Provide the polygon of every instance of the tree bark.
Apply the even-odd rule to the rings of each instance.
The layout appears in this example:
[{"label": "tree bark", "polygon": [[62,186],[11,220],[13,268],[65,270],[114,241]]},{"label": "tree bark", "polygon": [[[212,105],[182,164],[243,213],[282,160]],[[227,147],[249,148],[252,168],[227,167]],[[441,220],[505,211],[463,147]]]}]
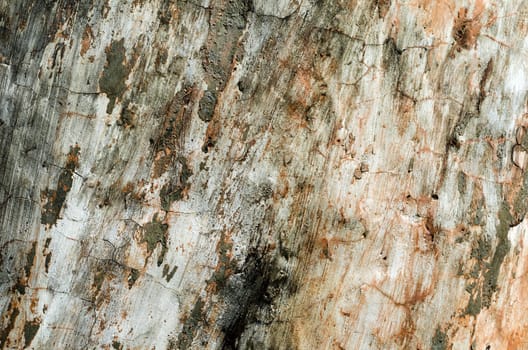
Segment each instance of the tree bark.
[{"label": "tree bark", "polygon": [[528,100],[528,1],[381,0],[371,1],[259,0],[77,0],[1,0],[0,5],[0,311],[0,349],[528,349],[528,232],[525,218],[528,208]]}]

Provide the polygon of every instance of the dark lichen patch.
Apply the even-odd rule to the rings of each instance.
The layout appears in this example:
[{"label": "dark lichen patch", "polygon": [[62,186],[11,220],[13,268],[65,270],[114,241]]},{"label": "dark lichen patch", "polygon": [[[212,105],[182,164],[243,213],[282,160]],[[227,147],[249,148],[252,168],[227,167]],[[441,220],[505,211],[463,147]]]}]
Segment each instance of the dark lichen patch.
[{"label": "dark lichen patch", "polygon": [[217,100],[217,92],[210,90],[206,90],[202,98],[199,103],[198,117],[204,122],[208,122],[212,120]]},{"label": "dark lichen patch", "polygon": [[112,343],[112,348],[116,350],[120,350],[123,349],[123,345],[119,342],[114,340]]},{"label": "dark lichen patch", "polygon": [[44,203],[42,207],[41,220],[41,224],[49,226],[55,225],[59,217],[60,212],[66,199],[66,197],[72,186],[73,182],[73,175],[75,170],[78,166],[79,162],[80,147],[77,145],[71,147],[67,156],[67,160],[65,165],[59,176],[56,190],[47,189],[41,192],[41,198]]},{"label": "dark lichen patch", "polygon": [[171,282],[170,281],[174,275],[177,270],[178,266],[174,266],[171,270],[169,264],[165,264],[163,270],[162,278],[163,277],[165,277],[167,282]]},{"label": "dark lichen patch", "polygon": [[48,273],[51,262],[52,253],[50,252],[48,252],[45,256],[45,272]]},{"label": "dark lichen patch", "polygon": [[247,19],[246,17],[251,6],[250,2],[245,0],[236,0],[227,2],[223,8],[214,8],[211,16],[210,25],[217,30],[211,31],[207,40],[206,45],[202,51],[203,55],[203,64],[204,68],[208,74],[208,84],[211,89],[217,87],[222,90],[228,77],[231,65],[237,49],[237,42],[242,35]]},{"label": "dark lichen patch", "polygon": [[15,299],[12,299],[10,307],[8,311],[4,316],[5,317],[8,313],[9,315],[9,319],[6,326],[0,330],[0,349],[4,349],[7,343],[8,346],[9,344],[9,335],[15,326],[17,317],[18,317],[19,313],[20,313],[18,308],[15,303]]},{"label": "dark lichen patch", "polygon": [[473,247],[470,254],[470,257],[476,259],[480,262],[482,262],[489,257],[491,250],[491,244],[489,240],[484,237],[480,237],[476,242],[476,246]]},{"label": "dark lichen patch", "polygon": [[515,220],[514,222],[518,222],[522,221],[528,212],[528,172],[525,172],[523,180],[522,186],[516,195],[513,203],[512,212],[514,216]]},{"label": "dark lichen patch", "polygon": [[233,274],[237,266],[236,262],[232,257],[232,243],[226,235],[222,232],[220,239],[217,244],[216,249],[218,257],[218,262],[214,272],[212,276],[208,281],[208,289],[215,293],[224,288],[228,278]]},{"label": "dark lichen patch", "polygon": [[222,295],[226,301],[227,307],[222,316],[221,323],[221,328],[224,334],[223,345],[223,349],[236,349],[242,335],[248,325],[257,322],[257,313],[259,309],[270,303],[273,297],[272,293],[271,282],[269,267],[263,259],[256,254],[250,254],[246,262],[243,267],[241,275],[239,279],[230,281],[229,285],[223,290]]},{"label": "dark lichen patch", "polygon": [[159,136],[151,141],[154,151],[153,178],[161,177],[160,176],[171,168],[175,161],[181,161],[178,151],[185,147],[185,142],[192,117],[192,105],[196,91],[192,86],[187,86],[176,95],[172,101],[167,104],[163,113],[164,117],[164,121]]},{"label": "dark lichen patch", "polygon": [[124,45],[124,37],[121,40],[112,42],[105,50],[106,54],[106,64],[99,80],[99,85],[101,92],[105,93],[110,100],[107,109],[107,113],[111,113],[114,107],[116,100],[121,98],[126,89],[126,80],[130,72],[130,68],[127,66],[126,57],[126,51]]},{"label": "dark lichen patch", "polygon": [[479,239],[476,246],[471,251],[471,258],[476,259],[477,263],[471,273],[470,277],[475,279],[481,276],[481,288],[471,288],[471,296],[464,314],[474,316],[478,315],[483,308],[489,308],[494,294],[498,288],[498,278],[501,266],[510,249],[510,243],[508,237],[508,232],[513,220],[513,218],[507,204],[504,202],[498,214],[499,218],[499,222],[496,228],[496,236],[498,241],[491,257],[492,247],[491,242],[484,238]]},{"label": "dark lichen patch", "polygon": [[171,206],[172,202],[181,200],[187,198],[187,192],[189,191],[190,185],[189,179],[194,174],[188,165],[187,160],[183,157],[178,157],[177,161],[180,165],[179,175],[176,181],[172,178],[169,182],[164,185],[160,191],[160,196],[161,208],[166,211],[169,211]]},{"label": "dark lichen patch", "polygon": [[50,264],[51,264],[51,260],[52,254],[50,250],[49,252],[49,246],[51,242],[51,238],[48,237],[45,242],[44,247],[42,252],[45,258],[45,272],[48,273]]},{"label": "dark lichen patch", "polygon": [[513,218],[507,206],[504,203],[499,212],[499,223],[496,228],[498,241],[493,257],[484,276],[484,279],[482,295],[482,303],[485,308],[490,307],[492,296],[496,291],[498,278],[501,266],[510,249],[510,243],[508,237],[508,233],[510,226],[513,221]]},{"label": "dark lichen patch", "polygon": [[[217,266],[211,277],[207,282],[207,294],[215,294],[221,306],[220,313],[215,316],[215,322],[224,334],[221,345],[221,349],[232,349],[239,348],[245,331],[254,324],[271,324],[275,316],[273,304],[285,291],[285,286],[292,287],[287,272],[279,267],[271,252],[279,252],[274,245],[263,248],[251,248],[242,266],[232,257],[233,244],[227,233],[222,233],[216,247],[218,258]],[[179,337],[178,349],[188,348],[196,336],[196,330],[211,320],[206,320],[202,311],[207,304],[201,299],[199,308],[195,306],[194,313],[185,322],[183,330]]]},{"label": "dark lichen patch", "polygon": [[166,65],[169,56],[168,55],[168,51],[166,48],[162,47],[160,49],[159,47],[158,53],[155,60],[155,64],[156,70],[158,73],[162,73],[162,66]]},{"label": "dark lichen patch", "polygon": [[[469,274],[469,277],[474,280],[478,280],[481,275],[482,271],[486,269],[488,262],[487,262],[491,253],[492,246],[490,241],[484,237],[480,237],[474,244],[469,257],[476,260],[476,262]],[[466,287],[466,291],[470,294],[470,298],[464,312],[465,315],[475,316],[479,314],[483,307],[482,296],[482,290],[476,282],[472,282]]]},{"label": "dark lichen patch", "polygon": [[163,210],[168,211],[170,210],[171,203],[175,201],[181,200],[183,197],[182,192],[183,194],[183,190],[182,188],[178,186],[174,187],[169,183],[164,185],[160,191],[160,195],[161,207]]},{"label": "dark lichen patch", "polygon": [[466,129],[470,121],[474,118],[478,118],[478,114],[471,112],[467,111],[462,113],[461,117],[457,120],[454,128],[452,133],[448,134],[448,138],[446,144],[447,148],[452,148],[459,149],[461,145],[461,137],[463,136]]},{"label": "dark lichen patch", "polygon": [[97,296],[100,292],[105,279],[105,275],[104,271],[96,271],[93,277],[92,287],[94,290],[95,291],[94,296]]},{"label": "dark lichen patch", "polygon": [[167,235],[168,225],[159,220],[157,214],[155,214],[151,222],[145,224],[142,228],[142,235],[141,243],[146,243],[149,257],[155,249],[159,243],[161,245],[162,249],[157,262],[157,265],[160,266],[162,262],[167,251]]},{"label": "dark lichen patch", "polygon": [[123,108],[118,120],[117,121],[117,125],[124,127],[126,129],[132,129],[135,127],[136,123],[136,119],[137,119],[135,111],[129,103],[127,103]]},{"label": "dark lichen patch", "polygon": [[482,301],[481,294],[479,293],[473,293],[469,292],[472,294],[468,303],[466,307],[465,314],[468,315],[473,316],[477,316],[480,312],[482,309]]},{"label": "dark lichen patch", "polygon": [[236,271],[235,275],[229,279],[225,287],[220,293],[226,306],[219,321],[219,325],[224,334],[223,343],[223,349],[234,349],[239,347],[244,333],[252,324],[270,324],[275,316],[273,304],[277,299],[291,288],[296,288],[291,283],[286,272],[280,268],[269,252],[254,248],[249,253],[242,267]]},{"label": "dark lichen patch", "polygon": [[44,246],[45,249],[48,249],[51,242],[51,237],[47,237],[49,238],[46,238]]},{"label": "dark lichen patch", "polygon": [[437,328],[435,333],[432,339],[431,348],[433,350],[446,350],[448,345],[448,338],[446,334],[439,328]]},{"label": "dark lichen patch", "polygon": [[383,66],[386,71],[399,77],[400,71],[400,64],[402,52],[398,47],[394,39],[389,37],[383,44]]},{"label": "dark lichen patch", "polygon": [[247,16],[252,6],[251,1],[241,0],[235,0],[226,2],[219,6],[212,9],[209,24],[211,28],[205,44],[201,51],[202,59],[202,65],[206,74],[205,78],[208,88],[200,101],[198,116],[204,121],[208,122],[212,120],[214,115],[214,110],[218,99],[217,92],[220,93],[224,89],[233,67],[233,61],[242,61],[241,52],[239,49],[239,43],[244,34],[244,29],[247,22]]},{"label": "dark lichen patch", "polygon": [[139,270],[132,268],[131,267],[127,281],[128,287],[130,289],[131,289],[139,277]]},{"label": "dark lichen patch", "polygon": [[24,343],[26,348],[30,346],[30,345],[37,333],[40,327],[40,322],[38,321],[33,321],[31,322],[27,322],[25,323],[23,333],[24,331]]},{"label": "dark lichen patch", "polygon": [[205,316],[203,311],[205,304],[202,298],[198,298],[189,316],[185,320],[181,320],[184,322],[183,328],[181,332],[178,337],[177,344],[177,349],[189,349],[191,345],[198,328],[205,320]]},{"label": "dark lichen patch", "polygon": [[18,292],[19,295],[24,295],[26,286],[25,279],[19,278],[12,288],[13,293],[14,292]]},{"label": "dark lichen patch", "polygon": [[467,181],[467,177],[464,172],[460,171],[457,176],[457,189],[461,196],[465,194],[466,192]]},{"label": "dark lichen patch", "polygon": [[26,258],[26,264],[24,268],[26,276],[27,277],[29,278],[31,271],[35,258],[36,252],[36,248],[37,242],[33,242],[32,245],[32,246]]},{"label": "dark lichen patch", "polygon": [[456,43],[458,48],[468,49],[472,48],[475,44],[478,37],[481,29],[481,25],[476,18],[468,18],[468,8],[461,8],[458,13],[458,15],[454,22],[454,25],[452,31],[452,35]]},{"label": "dark lichen patch", "polygon": [[490,59],[487,64],[480,81],[479,86],[479,95],[477,103],[477,108],[479,112],[480,112],[482,101],[486,98],[487,94],[486,86],[489,79],[493,70],[494,64],[494,63],[493,59]]},{"label": "dark lichen patch", "polygon": [[159,135],[154,142],[154,152],[157,153],[168,148],[172,151],[184,146],[186,133],[189,127],[192,117],[193,102],[197,93],[197,89],[190,85],[187,85],[179,91],[174,98],[167,103],[162,113],[163,118],[163,124]]}]

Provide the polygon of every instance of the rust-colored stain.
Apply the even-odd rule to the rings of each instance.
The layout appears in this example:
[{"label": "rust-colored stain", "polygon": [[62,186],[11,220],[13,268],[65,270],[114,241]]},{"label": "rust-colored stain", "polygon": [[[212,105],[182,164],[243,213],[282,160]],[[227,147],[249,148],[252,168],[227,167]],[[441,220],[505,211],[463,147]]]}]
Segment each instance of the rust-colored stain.
[{"label": "rust-colored stain", "polygon": [[437,1],[423,0],[415,0],[409,4],[424,15],[420,17],[424,25],[425,29],[428,33],[435,34],[441,33],[446,26],[451,22],[455,14],[456,4],[455,0],[441,0]]},{"label": "rust-colored stain", "polygon": [[208,285],[207,290],[212,293],[216,293],[223,288],[224,288],[228,278],[232,275],[236,267],[236,261],[233,260],[232,255],[232,250],[233,244],[230,238],[229,234],[222,233],[216,247],[216,251],[218,256],[218,262],[216,266],[212,276],[208,281]]},{"label": "rust-colored stain", "polygon": [[[106,0],[95,7],[68,1],[51,5],[33,1],[46,26],[52,16],[52,28],[35,39],[29,30],[39,31],[39,16],[13,15],[21,6],[9,1],[9,16],[0,35],[15,38],[13,49],[0,55],[8,95],[6,111],[18,113],[16,123],[28,132],[13,132],[13,143],[34,135],[38,157],[71,145],[63,143],[81,136],[94,156],[83,158],[83,183],[76,194],[72,190],[81,152],[77,144],[48,172],[8,152],[9,163],[38,173],[5,181],[19,186],[2,208],[31,208],[29,186],[49,182],[41,194],[41,226],[34,230],[30,211],[7,223],[21,248],[7,247],[1,258],[16,264],[0,330],[0,348],[90,346],[108,349],[161,347],[185,349],[194,347],[316,349],[393,348],[448,349],[454,346],[495,349],[524,347],[528,328],[521,311],[528,289],[525,246],[528,181],[527,116],[508,115],[509,110],[525,111],[524,95],[505,96],[523,84],[522,31],[528,28],[523,0],[502,6],[481,0],[463,3],[447,0],[301,2],[225,0],[203,5],[187,2],[133,0],[119,7]],[[87,334],[75,313],[78,305],[86,305],[94,332]],[[174,304],[174,315],[156,318],[156,306]],[[104,122],[95,118],[105,94],[109,101]],[[55,228],[66,205],[72,218]],[[17,99],[31,95],[29,114]],[[491,33],[512,46],[502,45]],[[518,79],[505,79],[518,71]],[[83,79],[69,84],[68,77]],[[145,149],[128,149],[150,143]],[[148,300],[156,294],[165,300]]]},{"label": "rust-colored stain", "polygon": [[93,35],[91,27],[87,25],[83,33],[82,38],[80,52],[80,54],[83,58],[90,47],[93,39]]},{"label": "rust-colored stain", "polygon": [[482,26],[477,17],[472,18],[468,18],[468,8],[461,8],[454,22],[452,34],[454,39],[456,43],[459,47],[464,49],[468,49],[472,48],[475,44],[480,32]]}]

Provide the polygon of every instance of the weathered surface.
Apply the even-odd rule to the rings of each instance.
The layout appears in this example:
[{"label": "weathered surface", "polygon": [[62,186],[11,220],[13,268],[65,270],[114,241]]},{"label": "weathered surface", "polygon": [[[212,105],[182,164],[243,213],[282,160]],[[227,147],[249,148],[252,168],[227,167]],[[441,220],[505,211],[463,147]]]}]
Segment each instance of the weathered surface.
[{"label": "weathered surface", "polygon": [[71,349],[199,349],[515,349],[528,347],[528,227],[525,218],[528,207],[528,132],[528,1],[395,1],[131,0],[71,1],[1,0],[0,5],[0,311],[0,348]]}]

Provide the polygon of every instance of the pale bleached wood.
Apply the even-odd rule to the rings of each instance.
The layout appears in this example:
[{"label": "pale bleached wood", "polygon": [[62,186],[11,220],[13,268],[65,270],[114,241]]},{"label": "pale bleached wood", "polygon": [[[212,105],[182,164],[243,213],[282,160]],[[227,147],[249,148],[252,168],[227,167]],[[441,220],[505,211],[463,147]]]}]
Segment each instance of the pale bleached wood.
[{"label": "pale bleached wood", "polygon": [[527,345],[528,278],[527,181],[528,2],[524,1],[361,1],[226,1],[68,1],[0,1],[0,122],[1,318],[0,349],[82,349],[525,349]]}]

